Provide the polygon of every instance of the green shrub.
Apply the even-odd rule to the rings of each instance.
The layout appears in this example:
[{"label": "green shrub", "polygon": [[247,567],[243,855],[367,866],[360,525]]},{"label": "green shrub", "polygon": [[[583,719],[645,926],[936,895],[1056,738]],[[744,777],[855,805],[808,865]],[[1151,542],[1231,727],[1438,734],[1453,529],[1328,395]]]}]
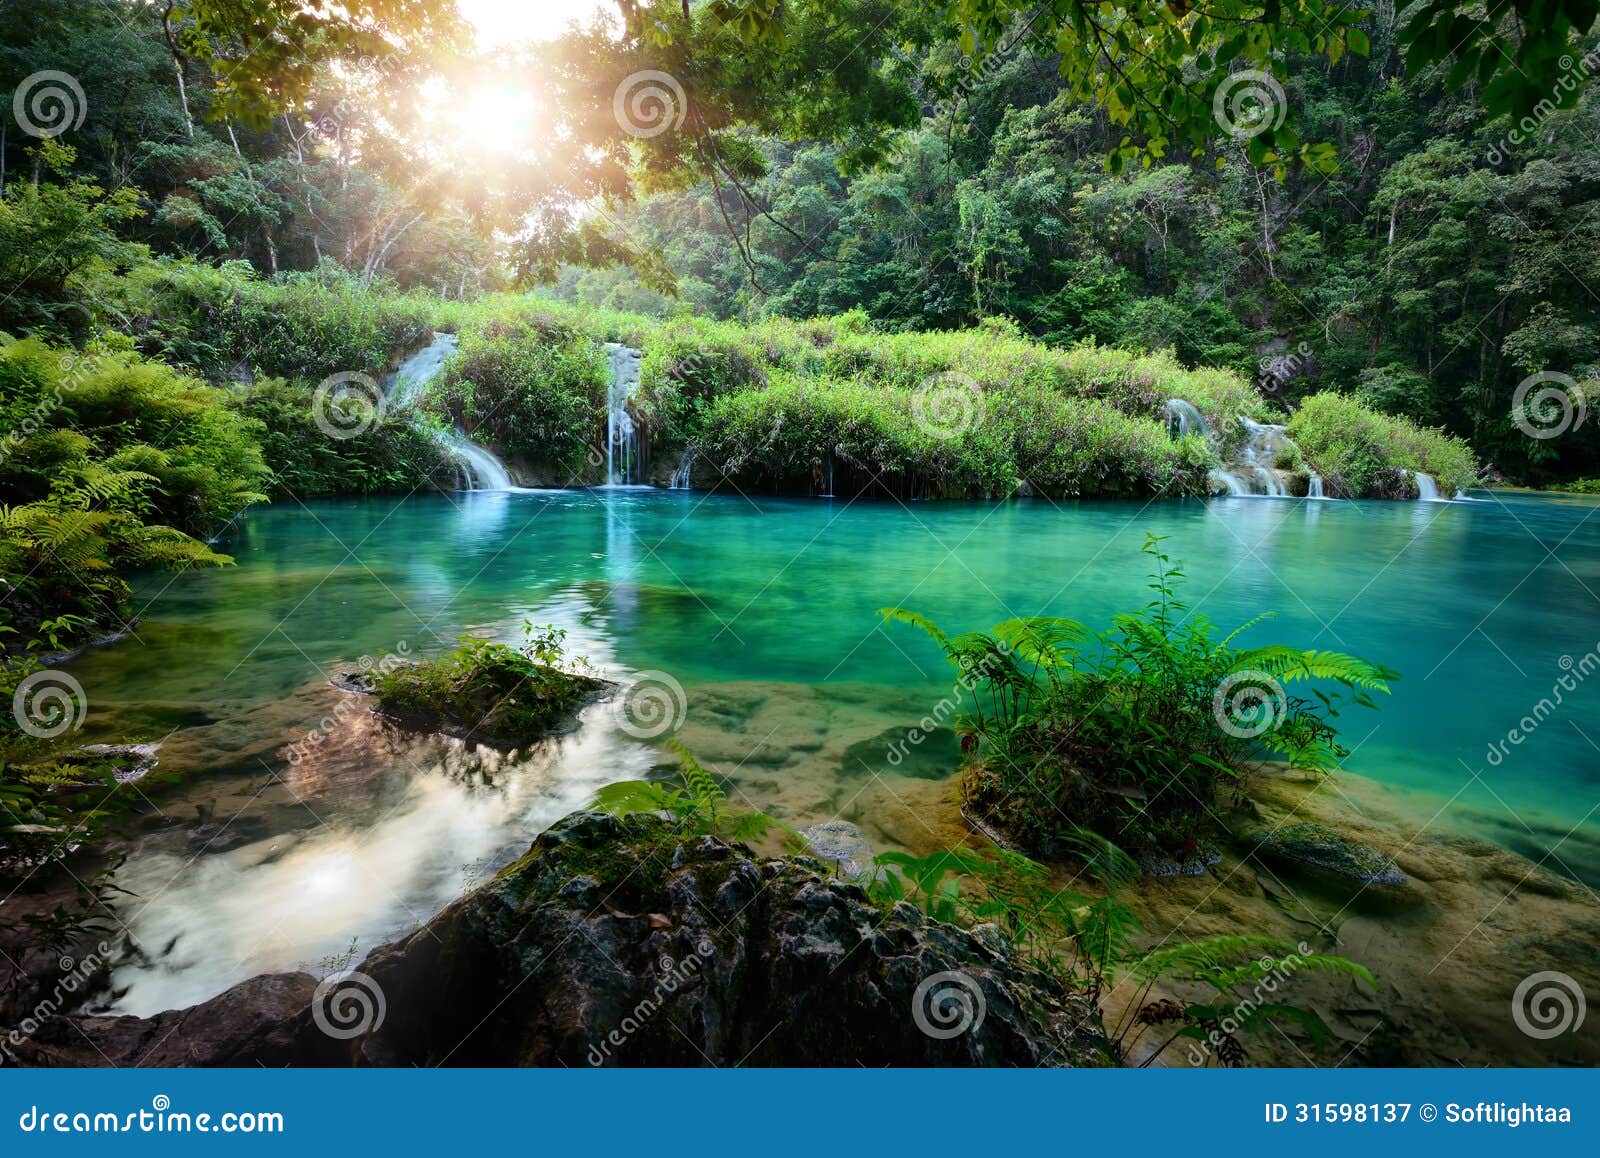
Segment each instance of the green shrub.
[{"label": "green shrub", "polygon": [[128,352],[100,348],[82,355],[34,341],[0,337],[0,515],[0,570],[6,577],[6,598],[0,601],[0,623],[12,629],[5,647],[25,646],[47,622],[70,615],[82,637],[121,619],[127,595],[126,574],[140,567],[216,565],[229,561],[190,536],[206,536],[248,504],[264,498],[256,491],[266,473],[251,424],[229,409],[221,392]]},{"label": "green shrub", "polygon": [[1405,498],[1416,496],[1409,472],[1422,471],[1435,477],[1446,496],[1473,484],[1479,463],[1466,443],[1434,429],[1421,427],[1404,418],[1377,412],[1355,398],[1325,391],[1305,398],[1289,422],[1289,432],[1312,467],[1325,478],[1330,494],[1348,497]]},{"label": "green shrub", "polygon": [[454,485],[457,467],[443,455],[422,414],[390,408],[382,420],[349,438],[333,439],[315,423],[314,388],[305,383],[269,379],[235,395],[235,407],[255,424],[263,458],[272,466],[267,488],[273,498],[307,499],[327,496],[408,493],[424,488],[449,489]]},{"label": "green shrub", "polygon": [[440,381],[429,391],[427,408],[449,423],[459,426],[505,455],[576,480],[602,429],[608,375],[606,355],[593,335],[532,304],[511,314],[470,320],[460,336],[460,347]]},{"label": "green shrub", "polygon": [[423,730],[440,732],[505,749],[523,746],[566,727],[576,710],[609,686],[587,675],[564,670],[563,632],[554,628],[537,629],[526,623],[529,644],[520,649],[463,634],[458,647],[434,660],[382,668],[372,677],[381,712],[403,724]]},{"label": "green shrub", "polygon": [[1181,573],[1151,536],[1143,548],[1156,561],[1150,586],[1156,595],[1142,610],[1114,617],[1110,630],[1092,631],[1078,622],[1057,618],[1013,619],[988,632],[949,637],[924,617],[896,608],[882,614],[930,633],[976,694],[977,713],[958,722],[971,758],[964,784],[967,805],[1032,849],[1049,850],[1078,825],[1118,841],[1172,854],[1194,838],[1219,790],[1232,786],[1252,758],[1273,757],[1314,773],[1331,773],[1345,754],[1334,727],[1337,697],[1317,688],[1314,701],[1289,697],[1284,685],[1313,680],[1338,684],[1361,705],[1372,706],[1370,691],[1386,692],[1395,672],[1353,657],[1275,645],[1239,649],[1233,642],[1250,624],[1220,639],[1213,625],[1177,598]]},{"label": "green shrub", "polygon": [[393,368],[398,358],[430,340],[439,301],[423,293],[401,294],[388,285],[364,287],[360,280],[329,261],[314,272],[284,274],[272,279],[258,278],[246,262],[208,263],[186,258],[166,259],[136,267],[112,287],[119,296],[124,326],[145,352],[193,369],[215,383],[251,376],[304,378],[317,382],[337,372],[361,372],[376,376]]},{"label": "green shrub", "polygon": [[1036,492],[1052,496],[1202,493],[1210,452],[1199,442],[1173,443],[1160,422],[1128,416],[1107,403],[1064,396],[1038,384],[976,394],[964,383],[945,387],[952,410],[941,415],[931,412],[929,399],[913,390],[857,379],[800,378],[775,370],[766,389],[723,395],[707,406],[697,441],[702,453],[738,484],[783,491],[803,491],[831,466],[836,489],[845,494],[861,490],[905,497],[1004,497],[1014,492],[1022,479]]}]

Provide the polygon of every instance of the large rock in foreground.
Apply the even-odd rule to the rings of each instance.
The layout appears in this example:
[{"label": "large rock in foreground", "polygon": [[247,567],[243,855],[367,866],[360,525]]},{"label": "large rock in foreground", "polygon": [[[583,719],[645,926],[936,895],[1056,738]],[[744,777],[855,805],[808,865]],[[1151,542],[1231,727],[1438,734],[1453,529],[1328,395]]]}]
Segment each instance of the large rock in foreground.
[{"label": "large rock in foreground", "polygon": [[299,974],[255,979],[191,1010],[150,1019],[58,1019],[43,1028],[22,1059],[40,1064],[583,1065],[1105,1065],[1113,1062],[1096,1009],[1043,974],[1018,963],[1003,938],[935,923],[904,903],[885,911],[805,857],[764,861],[711,837],[684,835],[656,818],[577,814],[540,837],[522,859],[405,940],[378,949],[334,986]]}]

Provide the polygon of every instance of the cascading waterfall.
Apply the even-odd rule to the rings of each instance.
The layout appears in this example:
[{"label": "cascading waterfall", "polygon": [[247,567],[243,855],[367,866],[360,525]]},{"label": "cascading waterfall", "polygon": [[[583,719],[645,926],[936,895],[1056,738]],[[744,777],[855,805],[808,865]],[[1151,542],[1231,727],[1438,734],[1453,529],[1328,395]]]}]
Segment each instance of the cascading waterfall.
[{"label": "cascading waterfall", "polygon": [[[453,333],[435,333],[429,345],[407,359],[391,378],[386,389],[386,398],[391,405],[405,406],[413,404],[428,384],[441,372],[444,365],[457,349],[458,339]],[[508,471],[492,453],[473,442],[459,429],[450,433],[435,433],[435,439],[442,450],[461,465],[467,490],[504,491],[514,488]]]},{"label": "cascading waterfall", "polygon": [[[1249,437],[1227,467],[1212,470],[1209,477],[1214,487],[1233,497],[1264,495],[1272,497],[1287,497],[1289,493],[1284,477],[1288,472],[1278,470],[1277,463],[1286,457],[1304,462],[1299,449],[1287,435],[1285,425],[1259,423],[1242,414],[1237,419]],[[1194,405],[1186,400],[1174,398],[1166,403],[1170,434],[1174,439],[1192,435],[1204,438],[1215,447],[1217,442],[1203,416]],[[1308,467],[1308,499],[1326,498],[1322,478]]]},{"label": "cascading waterfall", "polygon": [[638,482],[642,465],[639,461],[637,432],[629,406],[639,386],[641,351],[617,343],[607,343],[611,374],[607,400],[606,467],[605,485],[612,486],[632,485]]},{"label": "cascading waterfall", "polygon": [[[1165,408],[1168,415],[1169,433],[1174,440],[1191,435],[1200,437],[1215,445],[1210,429],[1199,409],[1186,400],[1175,398],[1167,401]],[[1248,496],[1251,492],[1249,486],[1237,474],[1219,469],[1212,469],[1208,476],[1214,490],[1224,490],[1231,496]]]},{"label": "cascading waterfall", "polygon": [[669,489],[676,490],[691,490],[691,474],[696,454],[691,450],[685,450],[680,458],[669,479]]},{"label": "cascading waterfall", "polygon": [[1191,435],[1196,435],[1209,440],[1212,435],[1203,416],[1195,406],[1186,400],[1174,398],[1166,402],[1166,410],[1169,417],[1169,429],[1171,436],[1175,439]]},{"label": "cascading waterfall", "polygon": [[1418,490],[1418,501],[1427,502],[1442,502],[1451,501],[1442,494],[1435,478],[1425,472],[1415,471],[1411,474]]},{"label": "cascading waterfall", "polygon": [[1238,419],[1249,437],[1238,455],[1238,462],[1253,474],[1262,485],[1267,496],[1282,497],[1288,493],[1276,465],[1285,450],[1294,446],[1282,425],[1258,423],[1241,414]]},{"label": "cascading waterfall", "polygon": [[464,463],[470,483],[468,489],[476,491],[504,491],[512,489],[513,483],[507,470],[493,454],[468,439],[465,434],[458,431],[441,437],[441,444],[453,455]]}]

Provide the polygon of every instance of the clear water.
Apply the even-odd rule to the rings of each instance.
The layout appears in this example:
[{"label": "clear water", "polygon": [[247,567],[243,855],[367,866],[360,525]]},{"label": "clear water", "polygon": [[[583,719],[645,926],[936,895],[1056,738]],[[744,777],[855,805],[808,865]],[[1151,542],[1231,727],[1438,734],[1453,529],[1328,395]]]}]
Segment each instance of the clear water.
[{"label": "clear water", "polygon": [[[1345,719],[1352,771],[1437,800],[1441,820],[1536,857],[1557,848],[1549,867],[1600,880],[1600,672],[1578,681],[1600,636],[1600,503],[1515,496],[1460,503],[1345,503],[1225,499],[1161,503],[882,504],[744,499],[663,490],[489,493],[275,507],[251,512],[230,544],[238,568],[148,580],[138,637],[85,655],[73,667],[91,699],[90,737],[166,738],[162,768],[186,776],[128,836],[123,917],[150,959],[119,972],[120,1007],[141,1014],[202,999],[262,970],[315,966],[415,927],[605,782],[646,773],[659,753],[622,732],[606,707],[591,708],[577,733],[510,759],[449,740],[398,737],[359,712],[329,716],[345,699],[324,682],[331,667],[383,652],[441,650],[465,630],[515,639],[525,618],[567,626],[572,646],[609,672],[666,671],[687,689],[686,739],[754,801],[795,821],[871,813],[871,791],[949,772],[954,747],[936,744],[906,762],[886,760],[889,745],[951,689],[951,676],[932,646],[908,629],[879,627],[876,608],[908,605],[950,628],[986,627],[1011,615],[1058,613],[1096,624],[1147,599],[1144,535],[1157,532],[1188,569],[1191,606],[1228,628],[1267,608],[1280,614],[1247,637],[1351,652],[1386,662],[1404,674],[1379,714],[1352,708]],[[1517,745],[1503,743],[1564,673],[1577,687]],[[292,766],[284,753],[326,716],[328,740]]]}]

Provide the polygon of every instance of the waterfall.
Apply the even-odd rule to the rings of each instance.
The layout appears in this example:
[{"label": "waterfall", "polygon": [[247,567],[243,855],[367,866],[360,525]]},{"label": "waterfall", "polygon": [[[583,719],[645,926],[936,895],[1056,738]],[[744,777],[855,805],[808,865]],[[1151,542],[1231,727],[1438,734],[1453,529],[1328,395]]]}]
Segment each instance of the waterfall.
[{"label": "waterfall", "polygon": [[696,454],[691,450],[685,450],[670,477],[669,484],[669,489],[676,490],[691,490],[691,473]]},{"label": "waterfall", "polygon": [[1417,471],[1412,473],[1412,477],[1417,487],[1418,493],[1418,501],[1427,502],[1439,502],[1450,501],[1442,495],[1435,478],[1425,472]]},{"label": "waterfall", "polygon": [[606,455],[605,486],[633,485],[641,474],[635,425],[629,406],[639,387],[641,351],[616,343],[606,343],[611,371],[607,400]]},{"label": "waterfall", "polygon": [[1249,437],[1239,454],[1239,462],[1252,472],[1262,484],[1267,496],[1280,497],[1287,495],[1287,490],[1279,476],[1276,465],[1283,451],[1295,445],[1287,438],[1285,426],[1258,423],[1241,414],[1238,419]]},{"label": "waterfall", "polygon": [[1210,440],[1210,430],[1201,413],[1194,405],[1186,400],[1174,398],[1167,401],[1166,410],[1169,417],[1169,431],[1174,439],[1194,434]]},{"label": "waterfall", "polygon": [[[1278,461],[1288,458],[1304,463],[1303,456],[1282,425],[1259,423],[1241,414],[1237,419],[1247,436],[1245,443],[1226,466],[1210,471],[1209,478],[1214,490],[1235,497],[1258,495],[1289,497],[1284,475],[1290,472],[1278,469]],[[1173,398],[1165,404],[1170,434],[1174,439],[1194,435],[1206,438],[1215,448],[1218,443],[1200,411],[1185,399]],[[1326,498],[1322,478],[1308,466],[1308,499]]]},{"label": "waterfall", "polygon": [[467,489],[477,491],[505,491],[511,489],[513,484],[508,471],[489,451],[471,441],[462,433],[458,431],[450,435],[441,436],[440,442],[449,452],[465,464],[469,483]]},{"label": "waterfall", "polygon": [[407,406],[414,404],[425,386],[439,374],[445,363],[456,351],[459,339],[455,334],[435,333],[428,345],[403,362],[388,384],[386,394],[390,405]]},{"label": "waterfall", "polygon": [[[435,333],[430,344],[403,362],[386,387],[386,397],[392,405],[407,406],[414,404],[424,389],[442,370],[444,365],[457,349],[458,336],[446,333]],[[502,491],[512,489],[513,483],[507,470],[488,450],[472,442],[464,433],[458,429],[450,433],[434,433],[435,440],[443,451],[462,466],[467,490]]]},{"label": "waterfall", "polygon": [[1209,473],[1209,478],[1214,488],[1223,488],[1229,496],[1248,496],[1252,493],[1244,480],[1235,473],[1213,468]]}]

